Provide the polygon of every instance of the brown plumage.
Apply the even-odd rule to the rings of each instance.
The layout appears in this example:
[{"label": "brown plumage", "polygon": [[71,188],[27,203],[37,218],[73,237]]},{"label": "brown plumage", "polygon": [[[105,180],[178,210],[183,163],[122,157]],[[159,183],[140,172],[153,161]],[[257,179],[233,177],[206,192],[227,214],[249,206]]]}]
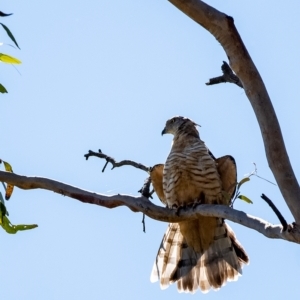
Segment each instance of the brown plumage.
[{"label": "brown plumage", "polygon": [[[189,292],[194,293],[199,287],[202,292],[207,292],[212,288],[217,290],[228,281],[236,280],[242,272],[242,266],[249,262],[247,254],[236,238],[232,230],[222,219],[213,217],[200,217],[200,219],[170,224],[164,236],[154,264],[151,276],[151,282],[159,280],[162,289],[166,288],[172,283],[177,282],[178,292]],[[225,156],[218,159],[214,158],[200,138],[194,122],[187,118],[175,117],[167,121],[163,134],[170,133],[174,135],[172,148],[165,164],[156,165],[151,169],[150,174],[153,186],[160,200],[170,208],[176,208],[196,203],[229,205],[231,197],[234,193],[236,184],[236,168],[234,160],[231,156]]]}]

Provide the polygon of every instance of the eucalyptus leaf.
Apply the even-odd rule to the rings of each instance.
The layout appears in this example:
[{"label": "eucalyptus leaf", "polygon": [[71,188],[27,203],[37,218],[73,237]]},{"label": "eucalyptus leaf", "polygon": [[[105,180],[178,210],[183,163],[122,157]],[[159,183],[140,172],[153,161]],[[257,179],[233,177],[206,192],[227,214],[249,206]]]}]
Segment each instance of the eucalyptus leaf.
[{"label": "eucalyptus leaf", "polygon": [[0,12],[0,17],[6,17],[12,15],[12,13],[8,14],[6,14],[1,11]]},{"label": "eucalyptus leaf", "polygon": [[1,192],[0,193],[0,202],[4,204],[4,199]]},{"label": "eucalyptus leaf", "polygon": [[253,204],[253,202],[247,197],[243,195],[239,195],[238,198],[244,201],[249,204]]},{"label": "eucalyptus leaf", "polygon": [[6,215],[7,211],[6,212],[6,208],[4,204],[5,203],[0,202],[0,214],[1,218]]},{"label": "eucalyptus leaf", "polygon": [[2,23],[0,23],[10,38],[15,44],[19,49],[20,49],[20,48],[16,40],[11,32],[7,26]]},{"label": "eucalyptus leaf", "polygon": [[238,191],[241,186],[242,185],[246,182],[250,181],[250,178],[248,177],[243,178],[238,184],[237,189]]},{"label": "eucalyptus leaf", "polygon": [[18,59],[6,54],[0,53],[0,61],[4,62],[2,63],[17,64],[21,64],[21,61]]},{"label": "eucalyptus leaf", "polygon": [[17,233],[19,231],[29,230],[38,227],[38,225],[37,224],[25,225],[24,224],[18,225],[14,225],[10,223],[9,219],[5,216],[3,216],[2,223],[1,225],[4,230],[8,233],[13,234]]},{"label": "eucalyptus leaf", "polygon": [[5,87],[1,84],[0,85],[0,93],[8,93]]},{"label": "eucalyptus leaf", "polygon": [[13,172],[12,167],[8,162],[2,160],[3,163],[5,167],[5,170],[8,172]]}]

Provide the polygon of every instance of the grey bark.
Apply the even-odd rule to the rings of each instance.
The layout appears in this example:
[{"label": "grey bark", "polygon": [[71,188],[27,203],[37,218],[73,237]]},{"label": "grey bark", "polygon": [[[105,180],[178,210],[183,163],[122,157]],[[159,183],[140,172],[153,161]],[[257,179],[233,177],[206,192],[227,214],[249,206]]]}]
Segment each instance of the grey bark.
[{"label": "grey bark", "polygon": [[296,223],[300,224],[300,190],[299,185],[293,170],[286,150],[278,120],[264,83],[245,46],[235,26],[232,18],[199,0],[168,0],[175,6],[207,30],[219,41],[227,55],[231,67],[242,83],[245,92],[252,106],[259,124],[264,144],[267,160],[270,168],[273,173],[282,195],[295,219]]},{"label": "grey bark", "polygon": [[126,206],[134,212],[141,212],[153,219],[160,221],[172,223],[176,223],[181,221],[199,218],[200,215],[205,216],[214,216],[227,219],[255,230],[269,238],[283,239],[291,242],[300,243],[300,234],[296,224],[290,224],[285,232],[281,225],[273,225],[259,218],[251,216],[241,211],[235,210],[226,206],[220,205],[200,205],[194,208],[180,210],[178,214],[176,210],[172,210],[155,205],[145,197],[135,197],[127,195],[115,195],[109,196],[91,192],[60,182],[46,178],[38,177],[31,177],[23,176],[8,172],[0,171],[0,181],[6,182],[22,189],[44,189],[52,191],[56,193],[76,199],[84,203],[89,203],[108,208],[115,208],[121,206]]}]

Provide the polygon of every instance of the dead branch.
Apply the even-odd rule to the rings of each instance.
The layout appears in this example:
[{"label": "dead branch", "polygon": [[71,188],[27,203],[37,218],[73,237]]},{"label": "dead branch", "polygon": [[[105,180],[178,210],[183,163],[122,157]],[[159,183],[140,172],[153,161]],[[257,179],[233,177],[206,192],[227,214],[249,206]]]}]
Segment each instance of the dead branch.
[{"label": "dead branch", "polygon": [[[152,177],[148,177],[145,181],[143,187],[137,192],[142,193],[140,194],[148,199],[151,198],[151,199],[153,198],[152,195],[154,191],[150,192],[151,178]],[[143,232],[146,232],[145,218],[145,214],[143,213],[142,223],[143,225]]]},{"label": "dead branch", "polygon": [[239,79],[233,72],[228,64],[224,61],[221,67],[223,74],[224,75],[220,76],[209,79],[209,82],[205,84],[207,85],[211,85],[228,82],[229,83],[233,83],[237,85],[242,88],[243,88],[243,86]]},{"label": "dead branch", "polygon": [[123,166],[128,165],[142,170],[148,172],[150,168],[143,165],[144,164],[137,163],[133,161],[129,160],[123,160],[119,162],[116,162],[115,159],[105,154],[99,149],[98,152],[96,152],[89,150],[87,154],[84,155],[87,161],[90,156],[95,156],[106,160],[106,162],[102,170],[102,172],[104,172],[108,163],[111,163],[112,165],[112,169]]},{"label": "dead branch", "polygon": [[262,193],[261,198],[266,201],[268,205],[272,208],[273,211],[276,215],[281,223],[283,227],[283,229],[284,231],[288,229],[288,225],[285,219],[281,213],[272,201],[272,200],[267,197],[267,196],[263,194]]},{"label": "dead branch", "polygon": [[142,223],[143,227],[143,232],[146,233],[146,229],[145,220],[145,214],[143,213]]},{"label": "dead branch", "polygon": [[288,231],[283,231],[281,225],[273,225],[261,219],[249,215],[243,212],[221,205],[200,205],[194,208],[182,209],[179,212],[155,205],[145,197],[135,197],[127,195],[119,195],[108,196],[90,192],[78,188],[64,183],[49,179],[40,177],[27,177],[4,171],[0,171],[0,181],[6,182],[22,189],[26,190],[39,188],[52,191],[56,193],[76,199],[84,203],[88,203],[97,205],[108,208],[114,208],[120,206],[126,206],[134,212],[141,212],[151,218],[159,221],[175,223],[188,220],[199,218],[199,216],[213,216],[227,219],[255,230],[269,238],[283,239],[291,242],[300,243],[300,231],[296,224],[289,225]]},{"label": "dead branch", "polygon": [[152,199],[153,190],[152,192],[150,192],[151,178],[152,177],[148,177],[145,181],[143,187],[137,192],[141,193],[141,195],[147,198],[151,198]]},{"label": "dead branch", "polygon": [[226,53],[231,67],[240,80],[247,96],[250,101],[256,115],[260,128],[264,143],[267,160],[276,180],[282,194],[287,204],[297,223],[300,224],[300,211],[299,206],[300,192],[300,188],[289,160],[278,121],[272,104],[263,81],[246,48],[234,24],[233,18],[221,12],[199,0],[168,0],[175,6],[207,30],[220,42]]}]

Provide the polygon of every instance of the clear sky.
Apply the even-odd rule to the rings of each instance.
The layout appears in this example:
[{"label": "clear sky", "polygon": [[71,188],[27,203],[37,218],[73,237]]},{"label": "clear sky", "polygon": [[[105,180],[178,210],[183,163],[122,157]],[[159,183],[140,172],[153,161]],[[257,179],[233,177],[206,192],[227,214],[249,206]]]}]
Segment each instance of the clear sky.
[{"label": "clear sky", "polygon": [[[83,156],[87,151],[100,149],[118,160],[131,159],[149,166],[165,161],[169,152],[172,136],[160,136],[166,120],[175,115],[187,116],[201,125],[200,135],[216,157],[231,153],[236,158],[239,179],[253,170],[253,162],[257,164],[258,175],[274,182],[266,160],[261,136],[255,116],[243,90],[231,84],[205,86],[209,78],[220,75],[221,62],[227,59],[223,49],[211,35],[168,2],[160,0],[70,1],[1,1],[0,10],[15,15],[0,20],[12,30],[22,50],[17,50],[5,44],[0,51],[21,59],[23,63],[16,69],[9,65],[1,65],[1,82],[10,93],[1,96],[1,158],[9,162],[17,174],[48,177],[99,193],[110,194],[118,193],[136,195],[147,175],[144,171],[126,167],[100,173],[105,162],[95,158],[86,161]],[[133,213],[125,207],[111,210],[87,204],[43,190],[25,191],[16,189],[7,206],[12,224],[38,223],[38,229],[11,235],[0,230],[1,250],[0,262],[1,299],[167,299],[190,299],[192,295],[178,294],[175,285],[161,292],[159,285],[150,283],[150,272],[167,224],[146,218],[146,235],[142,230],[142,213]],[[299,1],[214,1],[207,2],[232,17],[266,85],[279,119],[290,158],[296,175],[300,176],[299,141],[299,64],[300,42]],[[210,299],[297,299],[300,295],[299,277],[300,261],[300,248],[295,244],[266,238],[252,230],[230,223],[239,239],[249,254],[251,262],[237,282],[229,283],[219,291],[202,295],[199,290],[193,297]],[[272,199],[290,223],[293,219],[277,187],[253,176],[251,181],[243,186],[242,193],[253,200],[253,206],[237,200],[235,208],[264,219],[272,223],[278,223],[277,218],[260,196],[263,192]],[[11,44],[3,29],[0,41]]]}]

